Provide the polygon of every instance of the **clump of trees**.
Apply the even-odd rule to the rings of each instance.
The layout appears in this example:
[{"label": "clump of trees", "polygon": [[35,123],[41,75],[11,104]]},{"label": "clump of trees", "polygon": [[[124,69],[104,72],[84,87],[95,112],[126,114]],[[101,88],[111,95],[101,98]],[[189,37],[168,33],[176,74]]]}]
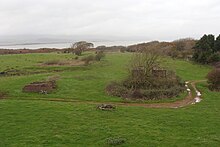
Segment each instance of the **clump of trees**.
[{"label": "clump of trees", "polygon": [[207,35],[205,34],[196,44],[194,47],[195,50],[193,55],[193,59],[197,62],[203,64],[207,64],[220,61],[220,34],[215,40],[215,36],[211,34]]},{"label": "clump of trees", "polygon": [[219,91],[220,91],[220,69],[216,68],[217,69],[214,69],[210,72],[209,72],[207,76],[209,87],[210,90]]},{"label": "clump of trees", "polygon": [[89,42],[83,41],[79,41],[81,42],[77,42],[71,45],[70,50],[70,51],[76,55],[80,56],[82,53],[84,51],[90,48],[94,47],[94,44]]},{"label": "clump of trees", "polygon": [[184,85],[180,78],[176,76],[174,72],[169,71],[161,67],[160,66],[159,62],[160,58],[160,54],[154,50],[142,50],[141,52],[135,53],[131,61],[128,78],[119,83],[117,82],[113,82],[106,87],[106,90],[109,95],[116,96],[128,99],[133,99],[148,100],[157,99],[170,98],[176,96],[181,92],[184,90]]}]

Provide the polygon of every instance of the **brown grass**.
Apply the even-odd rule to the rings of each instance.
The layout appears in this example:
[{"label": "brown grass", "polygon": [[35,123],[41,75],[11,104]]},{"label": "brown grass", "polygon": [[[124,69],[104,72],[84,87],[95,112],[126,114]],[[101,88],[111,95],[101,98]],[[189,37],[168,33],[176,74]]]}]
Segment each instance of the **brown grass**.
[{"label": "brown grass", "polygon": [[39,65],[42,66],[79,66],[84,65],[84,61],[76,60],[67,61],[55,60],[50,60],[52,61],[47,61]]},{"label": "brown grass", "polygon": [[2,99],[6,98],[7,94],[8,93],[4,92],[0,91],[0,99]]}]

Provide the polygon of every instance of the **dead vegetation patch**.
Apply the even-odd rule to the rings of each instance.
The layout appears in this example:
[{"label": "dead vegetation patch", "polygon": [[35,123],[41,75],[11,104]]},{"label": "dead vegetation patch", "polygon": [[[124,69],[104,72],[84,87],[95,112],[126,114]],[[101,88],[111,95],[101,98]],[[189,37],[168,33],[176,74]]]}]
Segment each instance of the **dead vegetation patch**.
[{"label": "dead vegetation patch", "polygon": [[23,70],[24,71],[20,70],[11,68],[12,69],[7,69],[3,71],[0,72],[0,76],[17,76],[27,74],[27,71]]},{"label": "dead vegetation patch", "polygon": [[214,69],[208,73],[207,77],[208,81],[208,88],[213,91],[217,91],[220,92],[220,68],[215,68],[217,69]]},{"label": "dead vegetation patch", "polygon": [[59,60],[55,60],[47,61],[39,65],[42,66],[79,66],[84,65],[84,61],[83,61],[76,59],[77,60],[63,61]]},{"label": "dead vegetation patch", "polygon": [[57,85],[56,86],[56,82],[59,78],[59,76],[52,76],[54,77],[49,77],[47,81],[35,82],[31,83],[27,85],[23,88],[23,92],[31,92],[45,94],[51,93],[52,91],[56,89]]},{"label": "dead vegetation patch", "polygon": [[[8,76],[17,76],[28,75],[35,74],[48,73],[48,71],[44,70],[45,71],[39,70],[41,71],[33,71],[32,69],[32,71],[24,69],[20,70],[21,69],[8,68],[10,69],[5,69],[4,71],[0,71],[0,77],[3,76],[1,77]],[[58,70],[57,72],[59,72]]]},{"label": "dead vegetation patch", "polygon": [[0,100],[3,99],[5,99],[7,95],[7,92],[0,91]]},{"label": "dead vegetation patch", "polygon": [[220,60],[219,62],[213,63],[213,65],[215,68],[219,68],[220,70]]}]

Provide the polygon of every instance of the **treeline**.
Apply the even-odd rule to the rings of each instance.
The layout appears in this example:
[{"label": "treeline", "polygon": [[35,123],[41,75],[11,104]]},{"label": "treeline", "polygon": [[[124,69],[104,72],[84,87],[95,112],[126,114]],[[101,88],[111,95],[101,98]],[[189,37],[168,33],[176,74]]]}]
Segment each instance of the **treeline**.
[{"label": "treeline", "polygon": [[100,50],[102,50],[110,52],[110,51],[115,52],[115,51],[126,52],[137,52],[146,50],[151,49],[153,49],[161,53],[161,54],[170,56],[173,58],[187,59],[190,55],[191,58],[193,53],[193,48],[196,42],[196,40],[189,38],[185,38],[187,39],[181,39],[171,42],[163,42],[155,41],[144,43],[137,44],[128,46],[127,47],[123,46],[114,46],[110,47],[100,46],[95,49]]},{"label": "treeline", "polygon": [[176,40],[172,42],[163,42],[155,41],[144,43],[134,45],[126,46],[128,47],[120,46],[114,46],[110,47],[100,46],[95,49],[97,50],[110,51],[131,52],[138,52],[147,50],[152,49],[164,55],[171,56],[169,57],[180,59],[193,60],[196,62],[203,64],[208,64],[212,63],[212,64],[216,63],[220,61],[220,34],[219,36],[215,38],[215,36],[210,34],[211,35],[205,35],[199,40],[195,40],[191,38],[188,38]]},{"label": "treeline", "polygon": [[60,49],[52,48],[41,48],[39,49],[0,49],[0,55],[13,54],[21,54],[36,53],[46,53],[57,52],[61,51]]},{"label": "treeline", "polygon": [[196,62],[204,64],[207,64],[216,62],[220,61],[220,34],[216,39],[214,35],[211,35],[213,34],[207,35],[206,34],[198,41],[194,47],[194,51],[193,58]]}]

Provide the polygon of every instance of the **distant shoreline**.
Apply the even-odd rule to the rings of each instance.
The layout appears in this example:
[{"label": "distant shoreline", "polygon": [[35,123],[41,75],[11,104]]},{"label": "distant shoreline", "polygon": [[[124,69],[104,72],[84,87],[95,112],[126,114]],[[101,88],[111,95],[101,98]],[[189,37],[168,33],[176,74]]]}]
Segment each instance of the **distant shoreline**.
[{"label": "distant shoreline", "polygon": [[2,46],[14,46],[27,45],[35,45],[48,44],[57,44],[70,43],[68,42],[51,42],[45,43],[41,42],[38,42],[34,43],[22,43],[8,44],[0,44],[0,48]]},{"label": "distant shoreline", "polygon": [[[0,44],[0,49],[33,49],[48,48],[52,48],[61,49],[71,47],[69,46],[73,43],[71,42],[51,42],[45,43],[38,42],[34,43],[24,43]],[[127,46],[140,43],[146,42],[148,41],[89,41],[93,43],[95,47],[104,45],[105,46]]]}]

